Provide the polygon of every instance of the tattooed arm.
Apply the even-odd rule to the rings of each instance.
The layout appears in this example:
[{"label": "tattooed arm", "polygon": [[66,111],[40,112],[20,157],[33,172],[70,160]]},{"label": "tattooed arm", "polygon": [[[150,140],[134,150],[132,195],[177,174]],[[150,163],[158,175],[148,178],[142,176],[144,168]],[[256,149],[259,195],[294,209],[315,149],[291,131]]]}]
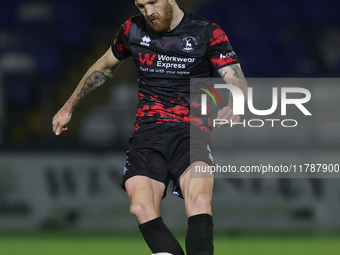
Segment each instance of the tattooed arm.
[{"label": "tattooed arm", "polygon": [[[241,89],[244,95],[245,101],[247,98],[247,90],[248,86],[241,68],[240,64],[234,64],[222,68],[218,70],[218,72],[222,78],[223,78],[226,83],[235,85],[236,86]],[[230,92],[229,102],[228,106],[232,108],[232,96]]]},{"label": "tattooed arm", "polygon": [[[246,104],[247,96],[247,90],[248,86],[241,68],[240,64],[233,64],[219,69],[218,72],[227,84],[232,84],[236,86],[240,89],[242,90],[244,96],[245,102]],[[232,94],[230,93],[228,106],[225,107],[218,111],[218,115],[217,118],[220,119],[224,119],[228,120],[228,123],[236,123],[240,121],[240,117],[238,115],[234,115],[233,112],[233,101]]]},{"label": "tattooed arm", "polygon": [[67,125],[70,121],[74,110],[80,101],[88,94],[104,84],[107,80],[113,76],[114,71],[121,61],[115,58],[110,48],[86,73],[80,82],[71,96],[64,105],[57,113],[53,118],[52,123],[53,131],[57,136],[63,131],[67,130]]}]

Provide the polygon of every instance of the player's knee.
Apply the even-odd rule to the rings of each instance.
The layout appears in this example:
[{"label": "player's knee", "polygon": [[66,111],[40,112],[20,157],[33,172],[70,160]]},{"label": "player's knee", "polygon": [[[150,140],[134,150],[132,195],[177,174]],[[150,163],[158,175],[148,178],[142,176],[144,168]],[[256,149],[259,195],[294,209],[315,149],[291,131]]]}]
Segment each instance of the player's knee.
[{"label": "player's knee", "polygon": [[202,193],[192,196],[190,200],[187,204],[189,208],[187,209],[195,211],[195,213],[201,212],[203,213],[210,212],[211,208],[211,197],[209,194],[203,193]]},{"label": "player's knee", "polygon": [[194,200],[194,204],[201,207],[203,206],[204,207],[210,207],[211,201],[211,197],[210,195],[205,193],[201,193],[196,196]]},{"label": "player's knee", "polygon": [[152,205],[150,205],[143,203],[135,203],[130,205],[130,213],[136,217],[138,219],[147,219],[151,217],[152,218],[156,214],[155,210]]},{"label": "player's knee", "polygon": [[145,208],[146,207],[142,204],[131,204],[130,207],[130,213],[136,217],[140,215],[144,212]]}]

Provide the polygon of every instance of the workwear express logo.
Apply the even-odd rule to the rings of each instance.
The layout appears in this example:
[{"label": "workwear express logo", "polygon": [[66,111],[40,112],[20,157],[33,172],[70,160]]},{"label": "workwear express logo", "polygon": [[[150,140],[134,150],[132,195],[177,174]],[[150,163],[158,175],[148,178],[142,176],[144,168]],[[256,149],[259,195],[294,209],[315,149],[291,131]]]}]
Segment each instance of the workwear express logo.
[{"label": "workwear express logo", "polygon": [[[298,119],[293,118],[289,118],[289,111],[294,112],[294,116],[298,115],[305,116],[312,116],[306,104],[311,100],[311,94],[309,90],[303,87],[291,86],[286,86],[281,82],[277,82],[284,85],[280,87],[278,86],[253,87],[248,84],[247,95],[244,95],[243,91],[236,85],[237,80],[229,82],[232,84],[226,84],[218,79],[213,79],[209,82],[196,79],[192,79],[196,81],[191,83],[192,93],[191,95],[195,94],[196,101],[200,106],[200,113],[201,117],[209,115],[212,106],[221,109],[229,105],[233,110],[233,114],[241,116],[241,121],[236,123],[231,120],[220,118],[213,118],[214,116],[210,116],[213,127],[224,125],[250,127],[262,127],[266,125],[273,127],[279,125],[283,127],[296,127],[298,124]],[[271,101],[271,105],[261,109],[255,105],[264,100],[264,101]],[[244,117],[246,110],[250,113],[247,114],[257,117],[248,119]],[[267,95],[262,96],[264,89]],[[233,103],[228,103],[231,98]],[[224,95],[230,95],[229,98]]]}]

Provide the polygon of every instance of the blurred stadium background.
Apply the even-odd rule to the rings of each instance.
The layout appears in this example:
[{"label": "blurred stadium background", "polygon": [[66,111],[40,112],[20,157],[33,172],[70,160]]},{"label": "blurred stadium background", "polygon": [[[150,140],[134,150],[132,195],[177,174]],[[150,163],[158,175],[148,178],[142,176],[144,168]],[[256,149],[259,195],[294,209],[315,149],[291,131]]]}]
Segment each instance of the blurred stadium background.
[{"label": "blurred stadium background", "polygon": [[[0,3],[0,254],[26,254],[150,254],[137,231],[133,217],[129,215],[128,198],[119,186],[129,137],[133,128],[135,103],[137,99],[134,65],[131,60],[124,61],[113,80],[84,100],[77,109],[67,132],[58,138],[51,131],[51,118],[67,99],[89,66],[109,48],[121,24],[137,11],[133,1],[101,0],[5,0]],[[314,117],[304,118],[292,109],[292,117],[300,120],[299,127],[291,131],[278,127],[258,130],[242,129],[229,130],[225,140],[215,139],[216,148],[228,148],[228,155],[217,155],[222,161],[236,158],[248,165],[270,159],[271,163],[339,163],[340,147],[339,81],[340,67],[340,33],[339,2],[330,0],[280,0],[276,1],[176,0],[183,8],[218,23],[223,27],[240,59],[245,75],[254,78],[304,78],[299,85],[312,91],[312,100],[307,104]],[[275,178],[271,179],[217,179],[215,188],[214,207],[216,235],[216,254],[338,254],[340,250],[340,184],[339,179],[316,178],[292,179]],[[182,202],[169,193],[162,210],[165,220],[180,237],[183,243],[186,220]],[[258,85],[257,99],[266,106],[270,105],[271,97],[267,87]]]}]

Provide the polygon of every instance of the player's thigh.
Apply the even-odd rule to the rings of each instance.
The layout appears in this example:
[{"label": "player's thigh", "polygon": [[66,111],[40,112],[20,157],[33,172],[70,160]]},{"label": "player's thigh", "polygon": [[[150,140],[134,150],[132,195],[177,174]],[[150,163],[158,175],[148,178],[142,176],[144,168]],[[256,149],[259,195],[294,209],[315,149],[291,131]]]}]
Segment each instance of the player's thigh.
[{"label": "player's thigh", "polygon": [[210,206],[212,195],[214,183],[214,175],[210,173],[198,172],[197,173],[196,169],[208,169],[208,164],[202,161],[198,161],[191,164],[188,168],[182,175],[180,178],[180,186],[185,202],[186,206],[187,214],[204,213],[210,213],[211,208]]},{"label": "player's thigh", "polygon": [[140,204],[146,206],[157,209],[159,210],[162,199],[165,189],[165,184],[159,181],[154,180],[146,176],[137,175],[128,179],[125,183],[125,188],[132,205],[136,204]]}]

